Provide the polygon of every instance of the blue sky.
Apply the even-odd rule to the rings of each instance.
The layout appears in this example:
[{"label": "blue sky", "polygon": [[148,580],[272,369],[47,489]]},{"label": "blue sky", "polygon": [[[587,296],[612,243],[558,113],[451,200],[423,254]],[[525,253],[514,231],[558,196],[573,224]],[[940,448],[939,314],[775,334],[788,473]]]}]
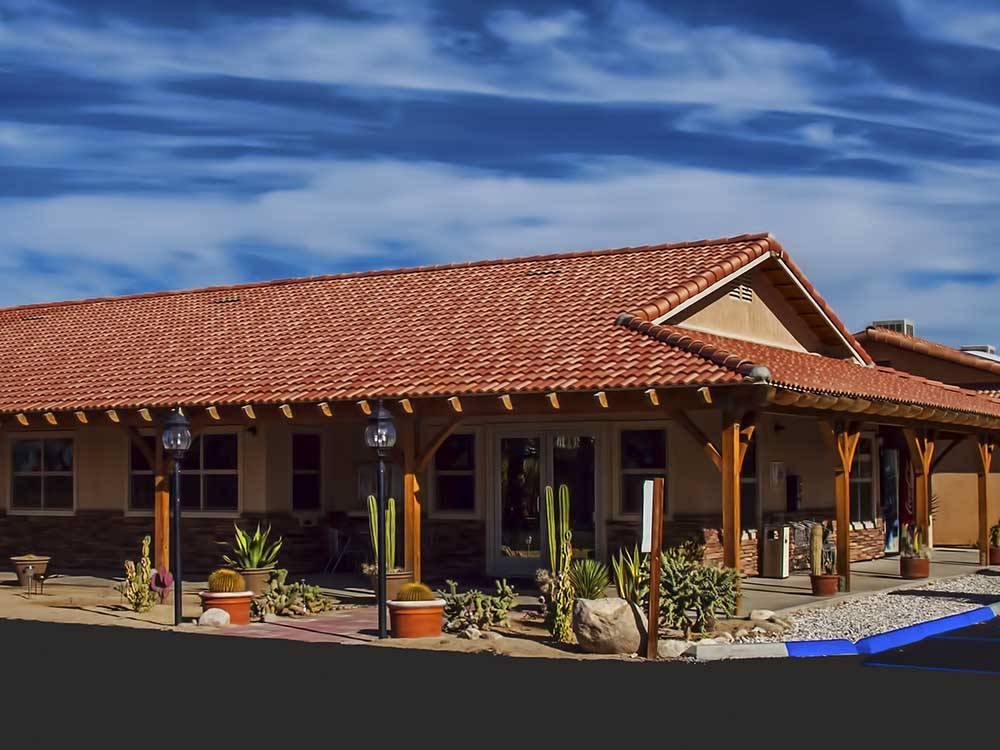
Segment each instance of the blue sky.
[{"label": "blue sky", "polygon": [[876,318],[911,316],[923,334],[953,343],[1000,343],[1000,270],[993,238],[999,234],[1000,8],[977,2],[921,0],[588,2],[340,1],[306,2],[93,0],[89,2],[0,0],[0,305],[422,263],[689,239],[766,230],[775,233],[852,329]]}]

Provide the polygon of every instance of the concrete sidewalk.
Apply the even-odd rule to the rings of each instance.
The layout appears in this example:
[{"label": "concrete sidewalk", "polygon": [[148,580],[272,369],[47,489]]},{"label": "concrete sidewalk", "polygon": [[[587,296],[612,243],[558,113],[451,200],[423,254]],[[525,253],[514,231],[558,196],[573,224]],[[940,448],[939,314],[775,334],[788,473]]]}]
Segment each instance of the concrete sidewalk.
[{"label": "concrete sidewalk", "polygon": [[827,598],[819,598],[812,595],[808,572],[797,572],[785,579],[777,579],[758,577],[747,577],[743,583],[743,596],[739,613],[745,615],[754,609],[765,609],[777,611],[809,607],[828,606],[855,596],[912,585],[920,585],[936,578],[946,578],[974,573],[981,568],[978,562],[978,549],[936,548],[932,555],[931,578],[913,581],[902,579],[899,574],[899,557],[895,556],[852,564],[852,592]]}]

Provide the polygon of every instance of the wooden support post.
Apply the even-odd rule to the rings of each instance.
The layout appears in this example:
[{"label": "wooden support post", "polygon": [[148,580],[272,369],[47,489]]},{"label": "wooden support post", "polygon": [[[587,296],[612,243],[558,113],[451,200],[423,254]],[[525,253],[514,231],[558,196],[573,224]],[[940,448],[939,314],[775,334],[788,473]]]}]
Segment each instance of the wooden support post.
[{"label": "wooden support post", "polygon": [[740,421],[732,414],[727,412],[723,414],[721,456],[723,521],[723,562],[726,567],[740,570],[741,532],[740,505],[740,460],[741,456]]},{"label": "wooden support post", "polygon": [[402,441],[404,484],[404,552],[405,568],[413,572],[413,581],[420,581],[420,507],[417,493],[419,488],[416,475],[416,426],[414,420],[408,420],[402,424]]},{"label": "wooden support post", "polygon": [[930,430],[922,430],[904,429],[904,433],[913,461],[916,478],[915,496],[916,502],[916,523],[921,528],[928,543],[930,539],[930,484],[935,446],[935,433]]},{"label": "wooden support post", "polygon": [[981,435],[977,441],[977,454],[979,459],[977,468],[978,482],[978,519],[979,559],[980,565],[989,565],[989,551],[990,543],[988,511],[988,490],[993,454],[996,448],[996,443]]},{"label": "wooden support post", "polygon": [[837,549],[837,562],[838,574],[841,580],[841,590],[847,592],[851,590],[850,545],[851,520],[850,515],[850,477],[855,453],[860,437],[859,427],[855,424],[845,426],[839,422],[833,429],[835,452],[834,472],[835,476],[835,506]]},{"label": "wooden support post", "polygon": [[653,660],[657,658],[658,627],[659,613],[659,596],[661,571],[660,564],[661,560],[664,492],[664,480],[661,476],[653,480],[652,515],[650,562],[649,595],[647,618],[647,659]]},{"label": "wooden support post", "polygon": [[157,569],[170,569],[170,504],[168,463],[160,440],[155,440],[153,469],[154,473],[154,564]]}]

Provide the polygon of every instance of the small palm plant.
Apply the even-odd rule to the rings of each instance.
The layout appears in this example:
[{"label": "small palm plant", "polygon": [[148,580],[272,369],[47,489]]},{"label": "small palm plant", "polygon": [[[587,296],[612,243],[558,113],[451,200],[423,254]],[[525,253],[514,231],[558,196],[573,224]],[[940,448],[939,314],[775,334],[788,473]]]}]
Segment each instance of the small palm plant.
[{"label": "small palm plant", "polygon": [[241,529],[238,525],[234,524],[235,532],[235,540],[229,544],[232,555],[223,555],[223,559],[226,564],[235,568],[249,570],[274,567],[284,539],[280,538],[269,544],[270,526],[262,533],[259,522],[255,531],[252,536]]}]

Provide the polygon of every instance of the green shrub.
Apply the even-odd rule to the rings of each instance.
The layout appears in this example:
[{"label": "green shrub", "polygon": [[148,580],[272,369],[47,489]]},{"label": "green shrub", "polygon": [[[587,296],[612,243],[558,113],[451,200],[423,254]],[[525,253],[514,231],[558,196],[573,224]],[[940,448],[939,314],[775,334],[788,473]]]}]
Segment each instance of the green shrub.
[{"label": "green shrub", "polygon": [[570,568],[569,575],[576,598],[593,599],[602,598],[610,580],[608,568],[600,561],[591,559],[574,560]]},{"label": "green shrub", "polygon": [[457,583],[449,579],[446,583],[449,590],[445,592],[438,592],[440,597],[445,600],[444,617],[445,621],[444,628],[447,632],[459,632],[471,626],[483,630],[488,630],[495,626],[506,624],[509,611],[516,599],[518,593],[504,580],[496,582],[496,595],[489,596],[478,590],[472,590],[462,593],[457,593]]}]

